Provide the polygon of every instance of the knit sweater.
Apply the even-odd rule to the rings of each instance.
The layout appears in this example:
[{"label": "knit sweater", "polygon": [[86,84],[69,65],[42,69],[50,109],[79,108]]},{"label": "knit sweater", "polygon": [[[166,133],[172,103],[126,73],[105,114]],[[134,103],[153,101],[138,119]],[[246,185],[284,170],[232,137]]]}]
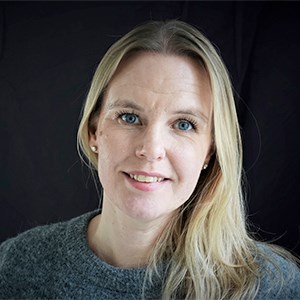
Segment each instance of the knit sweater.
[{"label": "knit sweater", "polygon": [[[0,247],[0,299],[123,299],[141,299],[141,293],[145,272],[144,268],[123,269],[111,266],[97,257],[89,247],[86,238],[86,233],[89,220],[98,212],[91,212],[66,222],[37,227],[4,242]],[[283,286],[272,286],[273,267],[265,261],[261,261],[261,268],[272,270],[262,277],[258,294],[256,299],[300,299],[300,273],[298,267],[274,253],[269,249],[265,249],[280,267],[285,279],[292,270],[296,271],[294,278],[284,282]],[[154,277],[153,282],[146,285],[144,295],[146,299],[161,299],[162,281],[159,277]],[[164,273],[163,267],[159,270]]]}]

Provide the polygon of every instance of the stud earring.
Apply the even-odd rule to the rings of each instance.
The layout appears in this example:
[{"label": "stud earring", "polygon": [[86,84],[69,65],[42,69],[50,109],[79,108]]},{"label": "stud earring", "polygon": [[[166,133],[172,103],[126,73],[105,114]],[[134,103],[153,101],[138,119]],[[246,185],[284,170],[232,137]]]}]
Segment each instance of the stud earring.
[{"label": "stud earring", "polygon": [[202,170],[203,170],[207,169],[208,165],[209,164],[204,164]]},{"label": "stud earring", "polygon": [[95,153],[97,153],[97,147],[95,146],[91,146],[91,150]]}]

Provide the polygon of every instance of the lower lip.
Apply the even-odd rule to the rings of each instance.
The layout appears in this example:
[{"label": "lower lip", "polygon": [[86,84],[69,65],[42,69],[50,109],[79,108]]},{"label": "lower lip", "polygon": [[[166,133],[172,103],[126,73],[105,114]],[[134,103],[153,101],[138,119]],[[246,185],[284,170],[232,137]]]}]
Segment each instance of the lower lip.
[{"label": "lower lip", "polygon": [[164,180],[160,182],[152,182],[148,183],[146,182],[140,182],[133,179],[128,175],[126,173],[125,176],[128,182],[136,189],[141,190],[139,191],[150,192],[155,191],[161,188],[167,183],[170,181],[168,180]]}]

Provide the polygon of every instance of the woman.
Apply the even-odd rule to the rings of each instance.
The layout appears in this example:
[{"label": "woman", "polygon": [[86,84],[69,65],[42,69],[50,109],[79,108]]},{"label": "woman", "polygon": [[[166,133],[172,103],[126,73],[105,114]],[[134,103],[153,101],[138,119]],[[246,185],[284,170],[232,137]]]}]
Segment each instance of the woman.
[{"label": "woman", "polygon": [[97,170],[103,189],[102,212],[93,212],[67,222],[36,228],[3,243],[0,249],[0,298],[38,298],[165,299],[296,299],[300,297],[300,277],[299,270],[288,253],[280,249],[255,242],[247,232],[243,209],[243,200],[241,190],[241,140],[230,82],[224,65],[210,42],[196,29],[180,21],[151,22],[136,28],[119,40],[109,49],[96,70],[84,109],[78,133],[79,145],[89,166]]}]

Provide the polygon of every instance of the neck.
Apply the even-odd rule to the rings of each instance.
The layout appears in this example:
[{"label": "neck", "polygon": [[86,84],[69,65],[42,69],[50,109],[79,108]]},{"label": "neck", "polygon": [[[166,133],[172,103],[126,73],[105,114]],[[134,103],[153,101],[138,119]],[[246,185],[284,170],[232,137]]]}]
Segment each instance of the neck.
[{"label": "neck", "polygon": [[158,237],[161,233],[163,228],[166,227],[167,219],[148,222],[141,222],[124,215],[120,211],[116,210],[112,211],[109,207],[103,207],[103,213],[97,216],[90,222],[88,230],[88,243],[96,255],[113,266],[125,268],[136,268],[145,266],[148,262],[149,256]]}]

